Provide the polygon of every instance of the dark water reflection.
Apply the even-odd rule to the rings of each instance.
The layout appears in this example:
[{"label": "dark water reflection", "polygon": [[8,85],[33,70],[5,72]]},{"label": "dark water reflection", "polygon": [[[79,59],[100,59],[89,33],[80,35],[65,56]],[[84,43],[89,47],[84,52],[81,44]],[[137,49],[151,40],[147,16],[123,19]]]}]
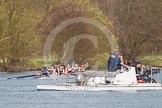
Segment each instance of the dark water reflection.
[{"label": "dark water reflection", "polygon": [[[84,108],[88,107],[97,108],[145,108],[162,108],[162,91],[148,91],[128,92],[118,92],[108,91],[96,92],[76,91],[37,91],[36,89],[36,85],[39,84],[55,84],[58,82],[55,80],[51,80],[31,79],[30,78],[24,79],[13,79],[9,80],[5,79],[7,77],[25,75],[29,75],[34,73],[36,72],[27,72],[29,73],[10,74],[4,73],[0,73],[0,108],[66,108],[64,107],[71,108]],[[61,80],[65,82],[69,80]]]}]

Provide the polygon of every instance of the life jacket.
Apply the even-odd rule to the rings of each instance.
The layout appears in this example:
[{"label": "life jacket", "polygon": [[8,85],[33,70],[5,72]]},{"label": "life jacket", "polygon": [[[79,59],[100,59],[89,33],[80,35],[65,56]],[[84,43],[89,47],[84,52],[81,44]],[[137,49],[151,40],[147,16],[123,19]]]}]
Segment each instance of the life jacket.
[{"label": "life jacket", "polygon": [[121,60],[118,58],[116,58],[116,63],[117,67],[116,65],[116,70],[120,70],[121,68]]},{"label": "life jacket", "polygon": [[136,74],[140,74],[141,69],[135,66],[135,68]]}]

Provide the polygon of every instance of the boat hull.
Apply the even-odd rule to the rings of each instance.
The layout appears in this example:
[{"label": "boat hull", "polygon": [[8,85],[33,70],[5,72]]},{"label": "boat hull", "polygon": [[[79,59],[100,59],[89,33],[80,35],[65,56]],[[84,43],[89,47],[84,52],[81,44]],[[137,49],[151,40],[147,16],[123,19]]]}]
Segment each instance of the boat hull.
[{"label": "boat hull", "polygon": [[106,85],[90,86],[84,86],[68,85],[60,85],[62,86],[58,85],[37,85],[37,90],[41,90],[56,91],[131,91],[146,90],[162,90],[162,88],[161,84],[137,84],[135,85]]}]

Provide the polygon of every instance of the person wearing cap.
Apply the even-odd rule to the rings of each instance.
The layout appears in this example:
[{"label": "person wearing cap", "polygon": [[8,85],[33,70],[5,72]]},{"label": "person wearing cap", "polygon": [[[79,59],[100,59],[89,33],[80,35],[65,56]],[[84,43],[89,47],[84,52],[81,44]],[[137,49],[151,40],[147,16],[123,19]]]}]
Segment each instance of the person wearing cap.
[{"label": "person wearing cap", "polygon": [[41,69],[42,75],[46,76],[50,75],[48,73],[48,67],[47,66],[43,66],[43,69]]},{"label": "person wearing cap", "polygon": [[139,75],[141,74],[142,66],[141,64],[143,64],[139,61],[137,61],[135,66],[136,74]]},{"label": "person wearing cap", "polygon": [[76,75],[78,74],[79,70],[78,64],[73,64],[72,67],[71,74]]},{"label": "person wearing cap", "polygon": [[135,68],[137,79],[138,84],[139,83],[143,83],[148,82],[148,78],[149,78],[144,72],[143,70],[142,63],[139,61],[138,60],[135,64]]},{"label": "person wearing cap", "polygon": [[108,72],[115,72],[117,67],[116,62],[117,58],[116,57],[116,53],[114,52],[112,53],[111,54],[111,55],[108,60],[107,67]]},{"label": "person wearing cap", "polygon": [[124,67],[128,67],[128,66],[124,64],[123,59],[123,55],[122,57],[121,53],[117,52],[113,52],[110,57],[108,61],[108,65],[107,68],[109,72],[120,72],[122,65]]}]

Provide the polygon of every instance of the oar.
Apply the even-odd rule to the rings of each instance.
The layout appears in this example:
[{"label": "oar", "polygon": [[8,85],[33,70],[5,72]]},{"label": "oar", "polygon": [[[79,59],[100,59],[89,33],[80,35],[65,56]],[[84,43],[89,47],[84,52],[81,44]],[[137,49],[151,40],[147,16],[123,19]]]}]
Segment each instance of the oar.
[{"label": "oar", "polygon": [[26,78],[31,77],[40,76],[42,74],[36,73],[38,74],[30,75],[22,76],[14,77],[6,78],[9,79],[15,79]]}]

